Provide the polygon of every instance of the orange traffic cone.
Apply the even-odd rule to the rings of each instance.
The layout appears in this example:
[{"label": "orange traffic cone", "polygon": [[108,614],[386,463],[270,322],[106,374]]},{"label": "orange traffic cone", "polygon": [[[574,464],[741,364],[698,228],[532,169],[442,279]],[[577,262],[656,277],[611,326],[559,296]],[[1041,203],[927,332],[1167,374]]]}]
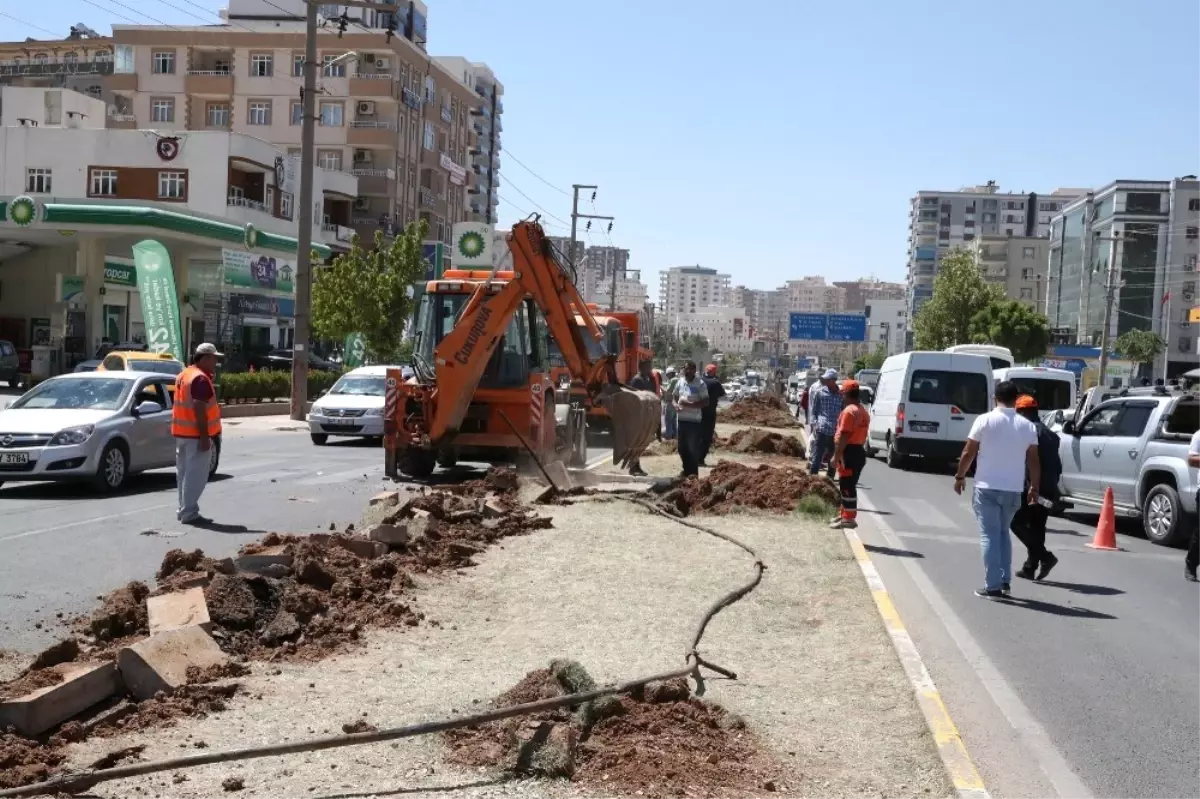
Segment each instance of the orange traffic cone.
[{"label": "orange traffic cone", "polygon": [[1115,539],[1115,516],[1114,495],[1110,485],[1106,490],[1094,540],[1086,546],[1095,549],[1113,551],[1120,551]]}]

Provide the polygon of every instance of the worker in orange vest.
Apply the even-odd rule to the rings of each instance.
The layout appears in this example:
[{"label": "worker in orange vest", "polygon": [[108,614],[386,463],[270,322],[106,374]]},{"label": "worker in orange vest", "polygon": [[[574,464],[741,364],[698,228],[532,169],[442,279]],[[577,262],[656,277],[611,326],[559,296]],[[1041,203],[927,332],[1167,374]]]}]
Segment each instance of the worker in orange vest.
[{"label": "worker in orange vest", "polygon": [[176,443],[177,492],[178,500],[177,520],[185,524],[203,524],[211,521],[200,515],[198,502],[207,482],[214,439],[221,434],[220,412],[213,379],[218,359],[224,356],[213,343],[201,343],[196,349],[191,364],[176,377],[171,431]]}]

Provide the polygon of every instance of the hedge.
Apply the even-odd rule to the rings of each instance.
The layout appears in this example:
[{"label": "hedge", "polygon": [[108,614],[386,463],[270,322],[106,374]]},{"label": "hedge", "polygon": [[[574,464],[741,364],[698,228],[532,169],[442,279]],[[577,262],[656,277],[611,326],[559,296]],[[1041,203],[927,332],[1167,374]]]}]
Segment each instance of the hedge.
[{"label": "hedge", "polygon": [[[218,383],[219,398],[226,403],[241,401],[259,402],[290,397],[291,390],[291,372],[262,370],[251,373],[225,373],[220,376]],[[330,388],[341,375],[335,372],[312,370],[308,371],[307,388],[308,399],[315,399],[324,391]]]}]

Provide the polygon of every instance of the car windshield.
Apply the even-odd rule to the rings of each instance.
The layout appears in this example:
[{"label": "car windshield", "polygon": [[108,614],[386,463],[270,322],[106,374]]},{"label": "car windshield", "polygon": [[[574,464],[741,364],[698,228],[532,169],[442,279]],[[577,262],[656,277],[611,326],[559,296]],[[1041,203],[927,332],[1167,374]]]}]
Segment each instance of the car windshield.
[{"label": "car windshield", "polygon": [[121,407],[134,381],[115,378],[59,378],[42,382],[10,405],[10,409],[64,409],[115,410]]},{"label": "car windshield", "polygon": [[330,394],[345,395],[370,396],[381,397],[385,395],[385,378],[381,376],[355,375],[346,375],[339,379],[330,390]]},{"label": "car windshield", "polygon": [[128,362],[129,371],[148,372],[171,375],[179,375],[183,369],[182,363],[173,360],[157,359],[130,359]]}]

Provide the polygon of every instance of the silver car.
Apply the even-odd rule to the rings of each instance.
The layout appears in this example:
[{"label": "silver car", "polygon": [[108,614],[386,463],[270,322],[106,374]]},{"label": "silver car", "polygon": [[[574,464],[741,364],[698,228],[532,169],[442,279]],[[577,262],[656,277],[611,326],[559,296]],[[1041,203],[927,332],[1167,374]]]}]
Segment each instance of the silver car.
[{"label": "silver car", "polygon": [[[131,372],[91,372],[60,375],[38,384],[0,413],[0,486],[5,481],[87,480],[104,493],[120,490],[131,473],[175,466],[175,446],[171,431],[171,376],[162,374]],[[210,474],[216,470],[220,446],[219,436],[214,442]]]}]

